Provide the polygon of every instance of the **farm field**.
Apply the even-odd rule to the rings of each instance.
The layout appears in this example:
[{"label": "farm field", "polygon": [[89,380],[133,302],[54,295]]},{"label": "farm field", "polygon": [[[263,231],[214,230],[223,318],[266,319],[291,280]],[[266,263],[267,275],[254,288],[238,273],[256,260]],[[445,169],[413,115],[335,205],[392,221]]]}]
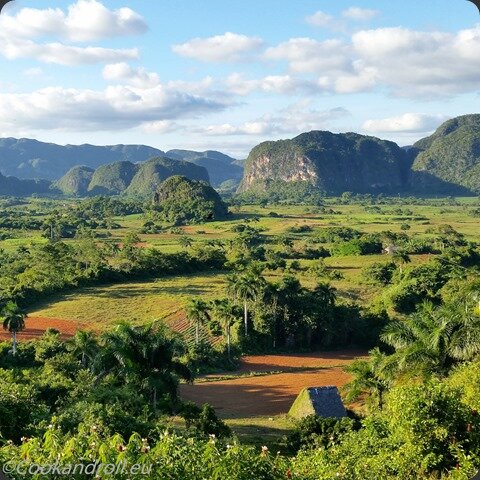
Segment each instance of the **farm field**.
[{"label": "farm field", "polygon": [[180,391],[183,398],[194,402],[200,405],[208,403],[215,407],[220,417],[230,419],[252,418],[266,416],[272,417],[286,415],[296,397],[303,388],[309,387],[334,386],[341,387],[348,382],[349,376],[343,371],[343,367],[357,358],[365,356],[366,352],[360,351],[338,351],[304,354],[284,355],[248,356],[243,358],[236,378],[215,381],[211,376],[208,381],[198,381],[191,385],[187,384],[181,385]]}]

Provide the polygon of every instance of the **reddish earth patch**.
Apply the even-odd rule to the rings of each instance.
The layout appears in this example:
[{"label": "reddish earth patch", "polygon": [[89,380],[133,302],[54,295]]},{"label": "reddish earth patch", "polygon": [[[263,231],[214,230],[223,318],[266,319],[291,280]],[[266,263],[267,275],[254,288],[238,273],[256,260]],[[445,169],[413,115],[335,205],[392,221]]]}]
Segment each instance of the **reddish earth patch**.
[{"label": "reddish earth patch", "polygon": [[[43,335],[43,334],[49,327],[60,331],[62,338],[66,339],[72,337],[78,329],[84,328],[85,326],[75,321],[56,319],[33,317],[27,317],[25,321],[26,325],[26,329],[19,333],[17,337],[19,341],[24,341],[36,339]],[[11,334],[3,330],[0,333],[0,340],[7,340],[11,339]]]},{"label": "reddish earth patch", "polygon": [[341,387],[348,382],[349,376],[343,371],[342,367],[360,356],[364,356],[366,352],[354,351],[311,354],[267,356],[251,356],[245,358],[240,369],[240,374],[257,371],[263,372],[294,368],[312,368],[317,370],[284,373],[253,377],[245,377],[236,379],[202,383],[181,386],[181,394],[184,399],[192,401],[198,404],[209,403],[216,409],[219,415],[224,418],[236,418],[262,416],[271,416],[288,413],[293,402],[302,389],[308,387],[333,386]]}]

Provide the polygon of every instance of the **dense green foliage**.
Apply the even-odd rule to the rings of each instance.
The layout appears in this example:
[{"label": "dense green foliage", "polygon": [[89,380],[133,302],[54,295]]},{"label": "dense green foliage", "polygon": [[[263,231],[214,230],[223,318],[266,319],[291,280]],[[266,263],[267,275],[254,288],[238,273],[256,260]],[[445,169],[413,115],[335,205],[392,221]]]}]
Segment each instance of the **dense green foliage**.
[{"label": "dense green foliage", "polygon": [[199,223],[209,221],[224,219],[228,213],[228,209],[216,191],[205,182],[196,181],[180,176],[172,176],[160,185],[155,195],[155,206],[161,217],[165,221],[177,225],[184,225],[190,223]]},{"label": "dense green foliage", "polygon": [[455,185],[457,192],[472,192],[476,194],[480,194],[480,115],[465,115],[448,121],[441,125],[433,135],[416,143],[414,147],[420,152],[414,162],[413,169],[421,182],[419,186],[425,191],[433,188],[437,191],[450,192],[455,192]]}]

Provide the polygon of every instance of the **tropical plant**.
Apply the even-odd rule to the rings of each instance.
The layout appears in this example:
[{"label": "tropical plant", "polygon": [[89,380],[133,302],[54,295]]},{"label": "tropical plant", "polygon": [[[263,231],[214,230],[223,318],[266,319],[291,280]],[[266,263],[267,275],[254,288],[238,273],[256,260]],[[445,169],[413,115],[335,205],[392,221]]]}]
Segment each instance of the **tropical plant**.
[{"label": "tropical plant", "polygon": [[3,328],[12,334],[12,355],[15,356],[17,352],[17,333],[25,329],[25,322],[26,314],[18,307],[16,303],[9,301],[3,308],[0,313],[0,317],[3,323]]},{"label": "tropical plant", "polygon": [[176,359],[175,341],[169,337],[166,327],[152,324],[138,327],[125,323],[120,325],[112,332],[108,332],[103,336],[104,350],[100,359],[100,366],[110,372],[114,372],[127,382],[138,382],[142,388],[147,389],[150,393],[152,408],[156,412],[159,395],[169,395],[173,400],[177,400],[177,387],[179,378],[189,381],[193,380],[192,372],[185,364]]},{"label": "tropical plant", "polygon": [[198,346],[200,339],[200,327],[205,324],[210,320],[209,309],[208,305],[204,300],[194,298],[189,300],[186,307],[186,312],[187,318],[190,322],[195,324],[195,342]]}]

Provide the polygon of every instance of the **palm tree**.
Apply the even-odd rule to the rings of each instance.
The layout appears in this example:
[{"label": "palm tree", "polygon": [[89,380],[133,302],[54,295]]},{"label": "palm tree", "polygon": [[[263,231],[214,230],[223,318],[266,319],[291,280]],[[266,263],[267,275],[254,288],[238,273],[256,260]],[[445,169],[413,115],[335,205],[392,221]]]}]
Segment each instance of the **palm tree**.
[{"label": "palm tree", "polygon": [[460,361],[471,360],[480,353],[480,317],[466,312],[461,304],[445,306],[436,308],[430,303],[425,303],[418,312],[403,321],[398,320],[389,323],[380,338],[389,345],[395,348],[394,358],[399,370],[408,374],[428,376],[433,375],[444,376],[454,364]]},{"label": "palm tree", "polygon": [[384,396],[390,385],[390,376],[387,372],[387,356],[377,347],[369,352],[370,356],[367,360],[360,359],[343,368],[349,374],[354,378],[342,389],[345,394],[345,399],[349,402],[355,401],[361,398],[365,395],[371,400],[378,409],[383,410]]},{"label": "palm tree", "polygon": [[12,335],[12,355],[15,356],[17,352],[17,333],[25,329],[25,322],[26,314],[20,310],[16,303],[9,301],[3,308],[0,314],[3,322],[3,326],[4,330],[8,330]]},{"label": "palm tree", "polygon": [[334,306],[337,298],[336,293],[337,290],[329,283],[318,283],[314,290],[315,295],[321,300],[324,305],[329,306]]},{"label": "palm tree", "polygon": [[195,340],[197,345],[199,344],[200,336],[199,334],[200,326],[204,324],[210,320],[208,304],[204,301],[200,299],[191,299],[186,306],[186,310],[187,318],[191,323],[195,323]]},{"label": "palm tree", "polygon": [[256,265],[254,265],[242,275],[234,275],[227,278],[228,287],[227,288],[235,300],[239,300],[243,303],[245,336],[248,336],[248,308],[250,300],[257,303],[261,294],[265,291],[266,282],[264,278],[261,274]]},{"label": "palm tree", "polygon": [[96,338],[92,332],[78,330],[75,335],[71,341],[71,350],[73,354],[80,359],[83,367],[86,368],[89,362],[92,362],[94,358],[98,351],[99,346]]},{"label": "palm tree", "polygon": [[153,409],[156,413],[159,393],[170,394],[173,399],[177,398],[178,377],[190,382],[194,379],[191,370],[184,364],[176,360],[175,342],[167,336],[167,328],[162,325],[151,325],[136,327],[125,323],[118,326],[115,331],[106,333],[103,338],[105,347],[102,357],[102,363],[104,368],[124,378],[126,382],[139,382],[142,387],[150,391]]},{"label": "palm tree", "polygon": [[222,327],[225,335],[227,346],[228,358],[231,359],[231,328],[238,319],[238,318],[235,306],[227,299],[223,299],[221,300],[215,300],[213,303],[213,311],[216,318]]}]

